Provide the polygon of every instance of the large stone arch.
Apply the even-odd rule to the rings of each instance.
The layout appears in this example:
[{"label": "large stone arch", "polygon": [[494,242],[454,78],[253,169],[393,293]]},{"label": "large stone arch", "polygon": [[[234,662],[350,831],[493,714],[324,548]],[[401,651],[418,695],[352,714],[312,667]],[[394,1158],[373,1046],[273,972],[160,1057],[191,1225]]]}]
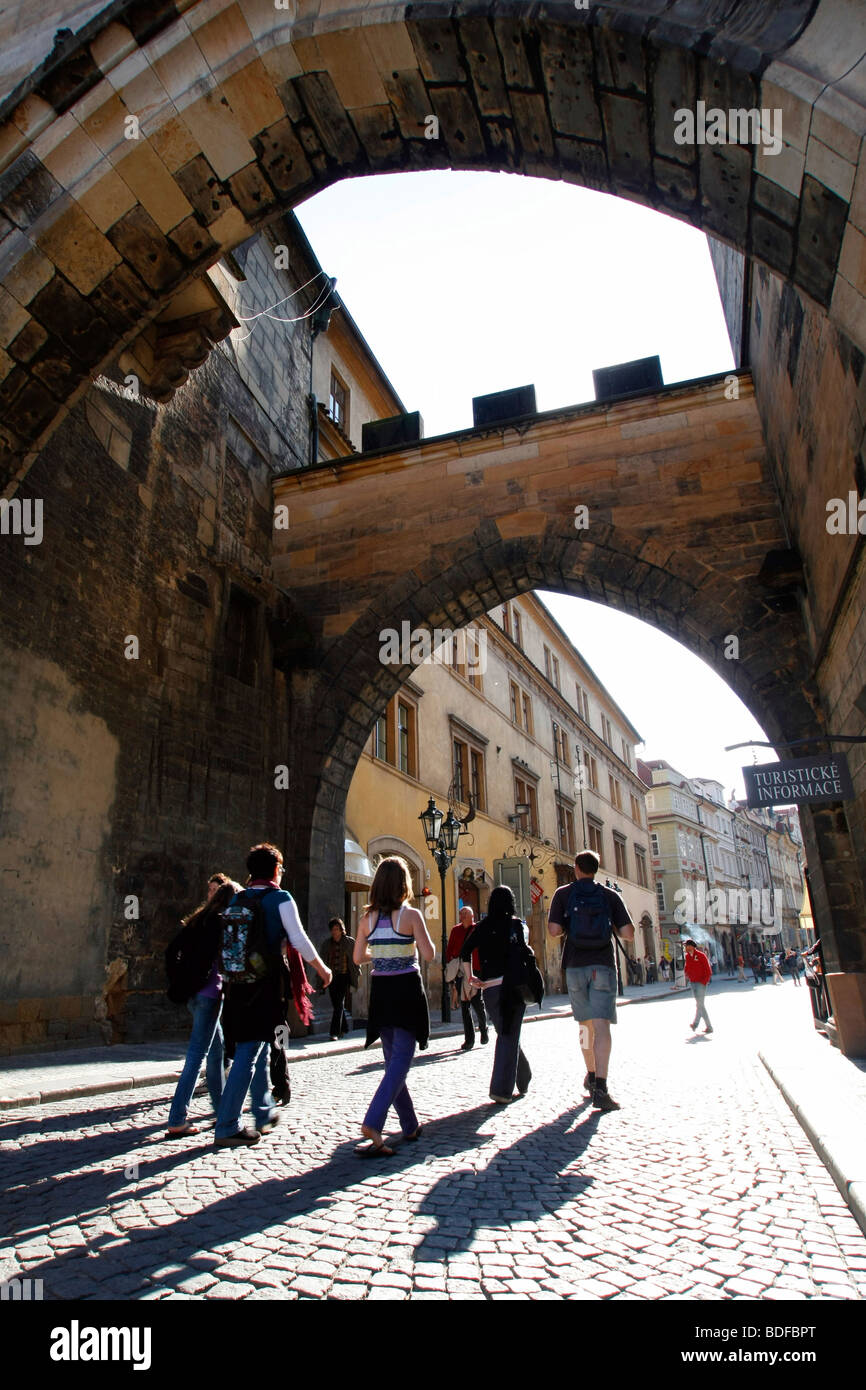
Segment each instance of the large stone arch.
[{"label": "large stone arch", "polygon": [[[553,412],[526,423],[458,434],[345,462],[338,475],[330,465],[283,475],[276,492],[293,519],[274,556],[277,579],[288,590],[310,646],[292,674],[291,742],[294,748],[296,879],[308,883],[312,904],[330,891],[342,841],[343,806],[354,769],[377,715],[411,672],[411,665],[382,664],[383,630],[461,628],[512,597],[538,587],[604,602],[648,621],[699,654],[733,687],[774,740],[812,736],[824,726],[800,603],[801,579],[790,565],[786,534],[748,376],[742,375],[733,400],[729,377],[671,388],[652,398]],[[591,498],[589,529],[575,529],[575,503]],[[729,636],[736,634],[738,657],[730,660]]]},{"label": "large stone arch", "polygon": [[[52,30],[64,12],[79,29],[59,29],[54,48],[31,17],[27,44],[6,56],[7,81],[20,77],[22,52],[32,68],[0,105],[0,445],[8,455],[5,479],[16,478],[94,373],[160,316],[157,351],[167,338],[175,382],[231,327],[231,320],[183,292],[206,268],[273,216],[340,178],[380,172],[442,167],[506,170],[575,182],[649,204],[693,223],[745,252],[797,287],[861,347],[866,347],[861,250],[866,181],[860,165],[863,61],[856,21],[841,0],[792,0],[770,9],[740,0],[724,5],[594,0],[585,11],[569,3],[346,3],[338,10],[305,0],[278,10],[272,0],[118,0],[104,9],[66,0],[47,21]],[[782,110],[785,146],[777,156],[737,145],[687,147],[675,143],[673,113],[701,100],[714,107]],[[424,138],[429,115],[439,118],[439,139]],[[6,24],[25,14],[13,5]]]}]

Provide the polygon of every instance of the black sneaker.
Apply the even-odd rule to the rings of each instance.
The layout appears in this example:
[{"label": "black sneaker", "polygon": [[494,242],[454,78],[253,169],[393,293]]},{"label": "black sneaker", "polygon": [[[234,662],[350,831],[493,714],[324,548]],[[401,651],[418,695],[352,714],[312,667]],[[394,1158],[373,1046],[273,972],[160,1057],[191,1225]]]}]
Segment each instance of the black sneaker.
[{"label": "black sneaker", "polygon": [[253,1145],[260,1142],[261,1136],[259,1132],[241,1129],[237,1134],[224,1138],[215,1138],[214,1149],[230,1148]]},{"label": "black sneaker", "polygon": [[489,1034],[487,1030],[482,1030],[480,1034],[480,1041],[481,1045],[487,1045],[489,1041]]},{"label": "black sneaker", "polygon": [[621,1109],[620,1105],[610,1096],[606,1089],[601,1091],[598,1087],[595,1087],[593,1092],[592,1101],[593,1108],[606,1113],[619,1110]]}]

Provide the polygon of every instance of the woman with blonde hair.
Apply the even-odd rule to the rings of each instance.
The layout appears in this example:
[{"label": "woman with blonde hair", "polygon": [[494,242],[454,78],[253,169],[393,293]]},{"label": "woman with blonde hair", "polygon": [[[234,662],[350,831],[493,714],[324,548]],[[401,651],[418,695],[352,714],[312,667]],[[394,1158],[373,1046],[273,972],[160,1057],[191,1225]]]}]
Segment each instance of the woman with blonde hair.
[{"label": "woman with blonde hair", "polygon": [[359,923],[353,957],[355,964],[373,963],[366,1040],[367,1049],[380,1037],[385,1059],[385,1074],[366,1112],[361,1132],[370,1143],[355,1150],[362,1157],[391,1157],[394,1151],[385,1143],[383,1132],[390,1107],[394,1105],[404,1138],[415,1141],[422,1132],[406,1084],[416,1045],[425,1050],[429,1040],[429,1014],[418,963],[418,954],[429,963],[436,954],[421,913],[409,905],[413,890],[407,861],[395,855],[381,860],[371,886],[369,903]]}]

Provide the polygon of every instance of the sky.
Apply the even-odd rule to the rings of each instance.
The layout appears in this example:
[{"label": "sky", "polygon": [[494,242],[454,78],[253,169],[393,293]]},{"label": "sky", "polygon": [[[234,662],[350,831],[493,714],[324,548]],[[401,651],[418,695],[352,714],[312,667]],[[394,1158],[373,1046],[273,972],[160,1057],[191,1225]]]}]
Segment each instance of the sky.
[{"label": "sky", "polygon": [[[337,290],[408,410],[421,410],[426,437],[472,426],[472,396],[534,383],[539,412],[593,400],[592,369],[659,354],[665,384],[730,370],[734,365],[705,237],[695,229],[641,206],[575,186],[512,175],[437,171],[342,181],[295,210],[327,274],[337,276]],[[597,604],[567,596],[543,594],[545,602],[645,740],[638,756],[665,759],[685,775],[713,777],[743,796],[741,768],[755,759],[751,749],[725,755],[725,744],[766,737],[740,700],[704,662],[648,624]],[[757,749],[757,762],[774,760],[772,750]]]}]

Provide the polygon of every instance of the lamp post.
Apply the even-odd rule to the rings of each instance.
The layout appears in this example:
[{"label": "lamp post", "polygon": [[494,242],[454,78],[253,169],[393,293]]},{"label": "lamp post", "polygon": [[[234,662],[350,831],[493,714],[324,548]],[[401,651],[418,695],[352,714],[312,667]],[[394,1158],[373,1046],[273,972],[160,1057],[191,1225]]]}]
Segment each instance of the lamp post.
[{"label": "lamp post", "polygon": [[447,940],[446,931],[446,874],[456,855],[461,827],[461,822],[450,809],[445,817],[430,796],[427,809],[418,816],[424,829],[425,840],[439,871],[441,890],[440,896],[441,930],[441,1014],[443,1023],[451,1022],[450,1005],[445,976]]}]

